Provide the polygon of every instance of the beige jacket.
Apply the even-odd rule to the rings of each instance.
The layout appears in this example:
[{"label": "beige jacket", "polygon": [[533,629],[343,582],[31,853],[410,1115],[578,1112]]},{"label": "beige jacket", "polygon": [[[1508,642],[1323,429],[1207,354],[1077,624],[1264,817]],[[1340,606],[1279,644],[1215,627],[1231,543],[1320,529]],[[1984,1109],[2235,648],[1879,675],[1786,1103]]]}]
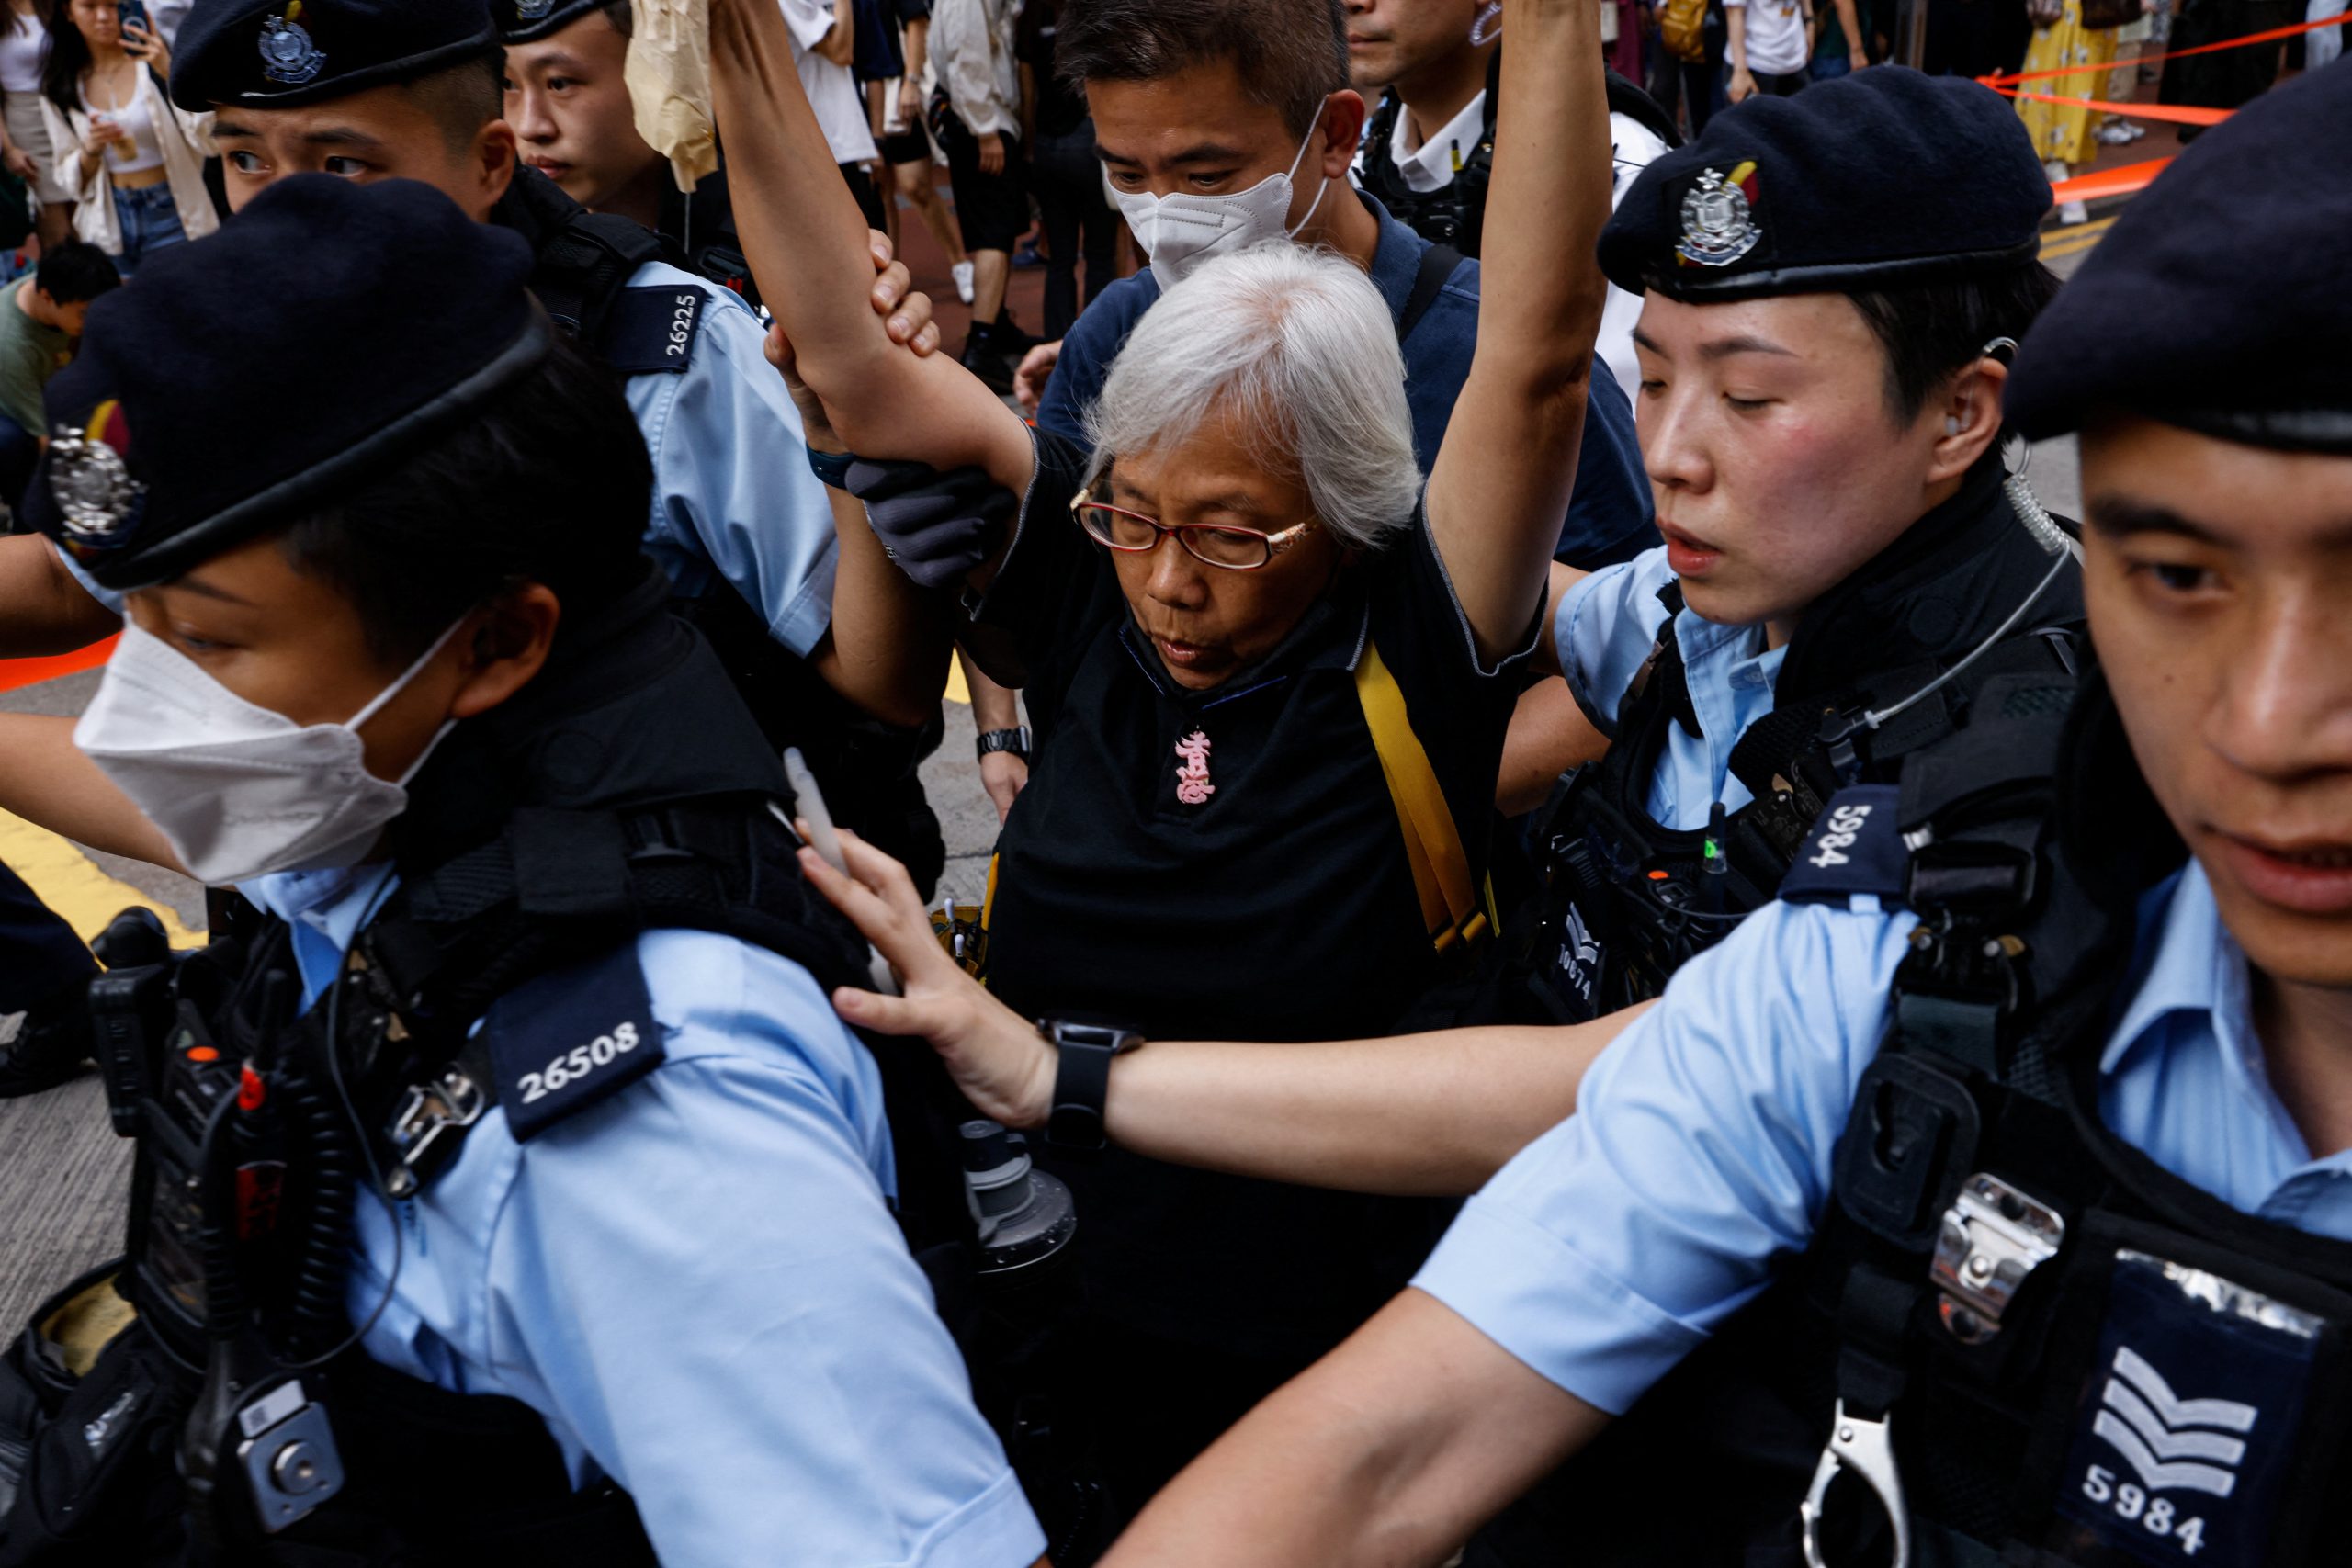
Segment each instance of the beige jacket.
[{"label": "beige jacket", "polygon": [[[138,87],[159,141],[172,198],[185,233],[193,241],[217,230],[220,221],[203,181],[202,163],[215,152],[211,138],[212,114],[180,111],[158,87],[149,71],[137,72]],[[105,158],[86,181],[81,175],[81,151],[90,144],[90,115],[79,107],[66,115],[44,94],[40,101],[55,157],[54,179],[77,201],[74,221],[77,237],[118,256],[122,251],[122,238],[112,197],[112,177]]]}]

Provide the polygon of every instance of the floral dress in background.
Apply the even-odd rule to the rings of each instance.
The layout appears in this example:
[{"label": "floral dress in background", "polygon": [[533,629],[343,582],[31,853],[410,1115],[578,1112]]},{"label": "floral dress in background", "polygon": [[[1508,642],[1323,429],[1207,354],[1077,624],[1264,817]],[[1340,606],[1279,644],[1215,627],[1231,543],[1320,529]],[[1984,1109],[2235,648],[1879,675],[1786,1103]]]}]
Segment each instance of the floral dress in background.
[{"label": "floral dress in background", "polygon": [[[2065,0],[2059,21],[2035,33],[2023,67],[2027,73],[2080,65],[2082,73],[2021,83],[2027,90],[2084,99],[2098,97],[2117,50],[2117,28],[2087,29],[2082,26],[2080,0]],[[2075,164],[2087,163],[2098,150],[2089,132],[2098,117],[2084,104],[2056,104],[2019,98],[2017,107],[2040,159]]]}]

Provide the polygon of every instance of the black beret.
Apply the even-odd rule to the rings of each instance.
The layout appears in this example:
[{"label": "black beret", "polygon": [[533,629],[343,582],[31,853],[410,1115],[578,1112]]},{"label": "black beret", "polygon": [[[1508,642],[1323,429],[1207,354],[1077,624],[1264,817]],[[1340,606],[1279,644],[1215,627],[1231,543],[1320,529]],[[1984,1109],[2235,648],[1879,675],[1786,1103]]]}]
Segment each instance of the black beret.
[{"label": "black beret", "polygon": [[538,40],[585,17],[606,9],[613,0],[492,0],[492,10],[503,41],[511,45]]},{"label": "black beret", "polygon": [[1602,233],[1599,259],[1611,281],[1632,293],[1652,290],[1697,303],[1792,293],[1843,291],[1948,278],[2015,265],[2037,254],[2040,222],[2052,203],[2051,186],[2012,104],[1974,83],[1882,65],[1810,86],[1794,97],[1756,96],[1714,116],[1692,143],[1662,154],[1641,173]]},{"label": "black beret", "polygon": [[385,84],[404,82],[496,51],[500,40],[486,0],[197,0],[177,34],[170,85],[174,103],[193,112],[229,103],[260,107],[286,107],[336,98]]},{"label": "black beret", "polygon": [[534,258],[515,234],[469,219],[439,190],[410,180],[359,186],[328,175],[304,175],[274,183],[211,238],[156,253],[141,268],[138,287],[117,289],[92,305],[79,356],[46,387],[51,441],[25,496],[26,517],[109,589],[152,584],[345,495],[453,429],[545,359],[552,329],[525,287]]},{"label": "black beret", "polygon": [[2245,445],[2352,454],[2352,301],[2345,249],[2352,234],[2352,186],[2341,166],[2352,118],[2352,70],[2328,68],[2267,94],[2194,142],[2132,203],[2025,338],[2005,399],[2007,417],[2035,440],[2075,430],[2098,407],[2126,409]]}]

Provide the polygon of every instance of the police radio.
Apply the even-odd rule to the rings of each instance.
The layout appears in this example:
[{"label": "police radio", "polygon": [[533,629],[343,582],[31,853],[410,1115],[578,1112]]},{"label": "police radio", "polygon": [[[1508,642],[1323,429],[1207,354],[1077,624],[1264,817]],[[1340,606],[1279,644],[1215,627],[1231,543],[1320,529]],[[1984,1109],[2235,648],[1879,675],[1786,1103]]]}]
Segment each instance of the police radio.
[{"label": "police radio", "polygon": [[[175,1359],[202,1359],[202,1375],[184,1427],[178,1459],[198,1530],[217,1544],[287,1529],[337,1495],[345,1478],[325,1408],[279,1348],[297,1359],[340,1336],[355,1143],[342,1111],[283,1043],[296,1010],[296,982],[281,968],[265,970],[255,997],[238,994],[243,944],[230,940],[198,953],[174,956],[153,914],[139,908],[119,915],[93,946],[108,969],[91,985],[90,1004],[115,1129],[140,1145],[125,1290]],[[290,1176],[300,1200],[300,1224],[286,1223]],[[278,1344],[262,1327],[273,1318]]]}]

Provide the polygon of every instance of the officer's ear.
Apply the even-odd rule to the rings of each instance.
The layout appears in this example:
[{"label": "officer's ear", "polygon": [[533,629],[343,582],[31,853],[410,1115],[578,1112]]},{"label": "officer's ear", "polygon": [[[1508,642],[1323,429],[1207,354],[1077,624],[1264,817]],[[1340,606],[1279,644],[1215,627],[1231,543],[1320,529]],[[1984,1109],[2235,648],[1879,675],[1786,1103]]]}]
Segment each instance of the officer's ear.
[{"label": "officer's ear", "polygon": [[2004,359],[1985,354],[1958,374],[1941,400],[1933,400],[1922,414],[1938,422],[1939,431],[1926,481],[1931,485],[1964,473],[1998,443],[2002,420],[2002,395],[2009,371]]},{"label": "officer's ear", "polygon": [[560,618],[560,604],[555,592],[544,584],[528,581],[501,592],[477,612],[478,621],[470,632],[462,633],[462,679],[450,705],[451,719],[469,718],[502,705],[535,679],[548,660]]},{"label": "officer's ear", "polygon": [[503,117],[486,123],[477,136],[471,163],[479,184],[479,199],[471,214],[479,220],[487,220],[491,211],[506,192],[514,179],[519,159],[519,141],[512,125]]}]

